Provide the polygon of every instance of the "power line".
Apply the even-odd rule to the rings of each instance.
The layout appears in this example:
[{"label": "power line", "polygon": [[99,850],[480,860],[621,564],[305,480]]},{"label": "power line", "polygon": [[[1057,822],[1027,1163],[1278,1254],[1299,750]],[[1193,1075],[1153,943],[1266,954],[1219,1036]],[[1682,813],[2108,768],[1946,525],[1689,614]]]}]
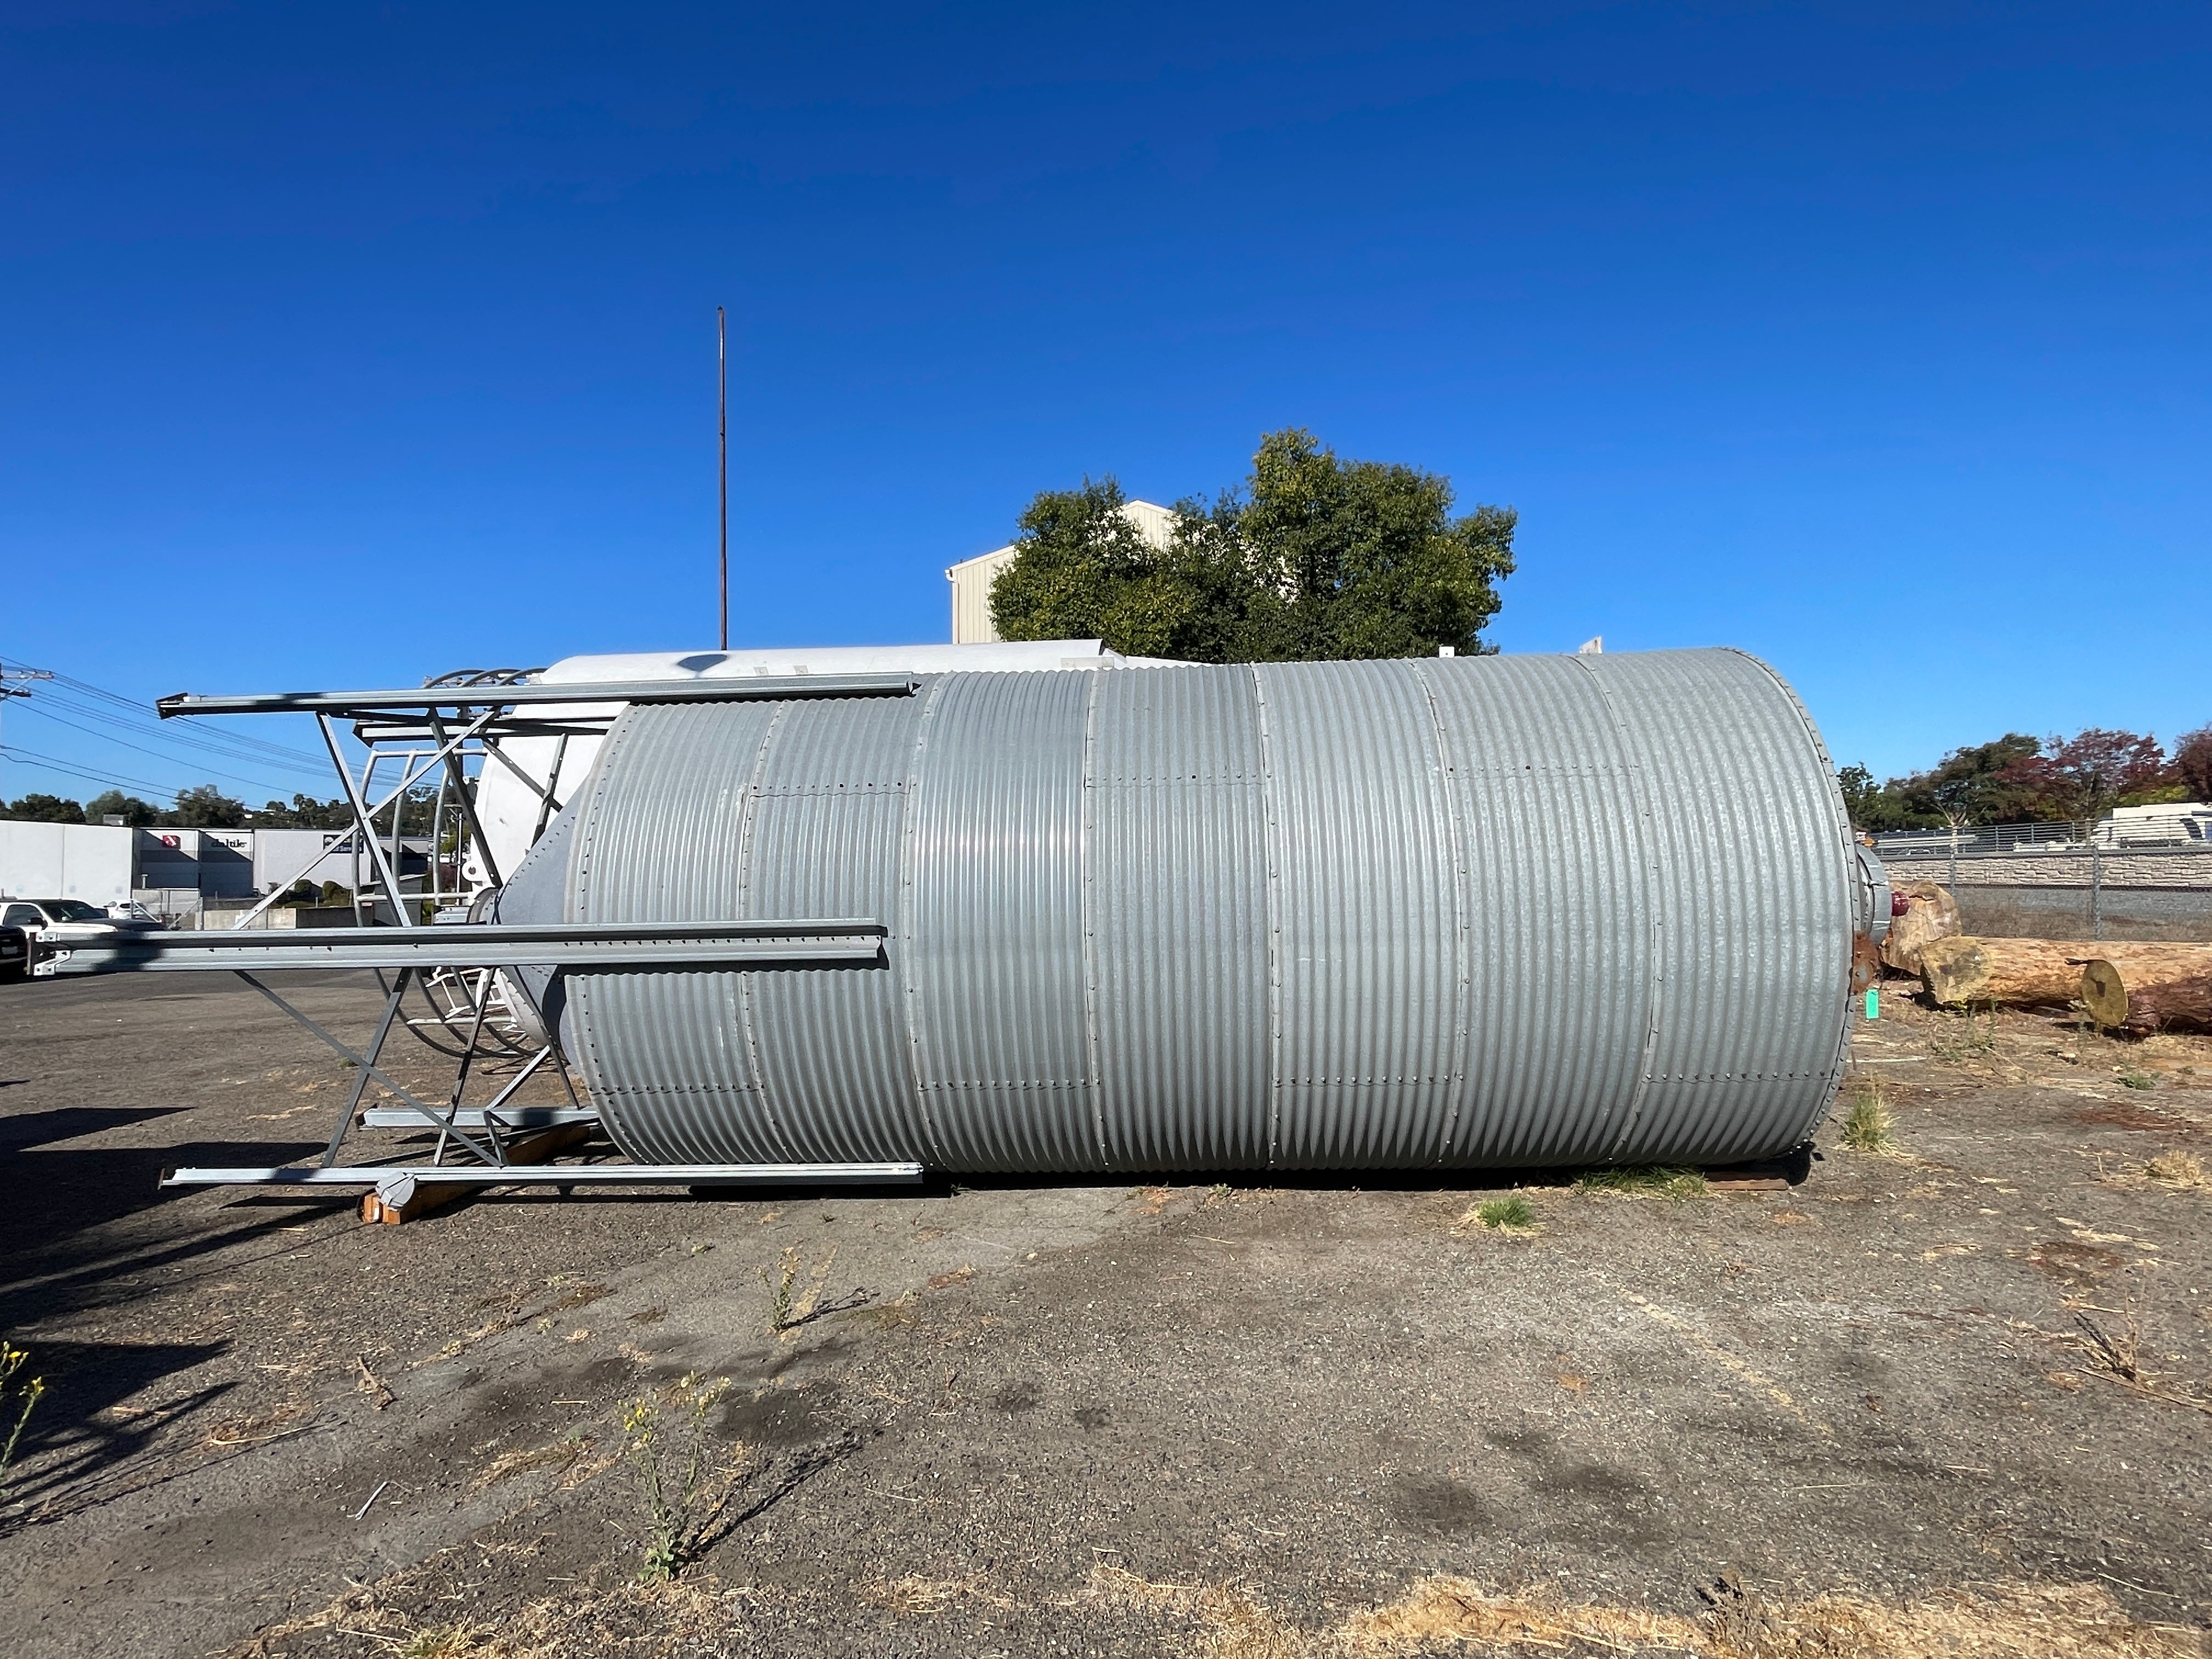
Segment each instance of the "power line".
[{"label": "power line", "polygon": [[45,671],[29,671],[36,676],[106,707],[94,706],[51,690],[43,694],[90,717],[127,726],[144,735],[157,735],[165,740],[230,750],[234,758],[285,763],[320,771],[326,761],[319,754],[228,730],[219,732],[194,724],[189,732],[157,718],[141,702],[64,674]]},{"label": "power line", "polygon": [[145,789],[173,797],[178,792],[165,785],[147,780],[118,776],[98,772],[66,762],[10,745],[0,744],[0,757],[39,769],[61,772],[94,781],[126,789]]},{"label": "power line", "polygon": [[[64,675],[54,675],[55,684],[112,707],[98,710],[103,717],[124,721],[147,731],[180,735],[180,728],[150,714],[143,704],[108,690]],[[195,724],[191,728],[195,741],[216,744],[291,762],[320,766],[323,758],[314,753],[232,731],[218,732]]]},{"label": "power line", "polygon": [[[265,769],[291,774],[324,775],[325,763],[319,757],[266,740],[202,727],[188,730],[166,725],[130,697],[64,674],[0,662],[0,678],[43,681],[36,693],[18,693],[28,700],[27,710],[62,726],[193,773],[224,780],[246,791],[268,790],[277,795],[305,793],[297,781],[280,782],[258,775]],[[173,799],[184,787],[105,772],[99,768],[33,751],[0,745],[0,755],[12,755],[33,769]],[[242,774],[210,763],[207,758],[254,767],[254,774]],[[89,720],[107,731],[79,723]]]},{"label": "power line", "polygon": [[322,772],[325,767],[252,750],[235,747],[197,733],[150,726],[115,715],[103,708],[49,691],[38,696],[38,702],[52,703],[83,717],[149,740],[174,748],[186,748],[240,763],[297,772]]},{"label": "power line", "polygon": [[[175,764],[175,757],[63,718],[33,702],[23,710],[106,742],[126,748]],[[239,784],[283,792],[285,786],[264,778],[245,776],[194,762],[200,770]]]}]

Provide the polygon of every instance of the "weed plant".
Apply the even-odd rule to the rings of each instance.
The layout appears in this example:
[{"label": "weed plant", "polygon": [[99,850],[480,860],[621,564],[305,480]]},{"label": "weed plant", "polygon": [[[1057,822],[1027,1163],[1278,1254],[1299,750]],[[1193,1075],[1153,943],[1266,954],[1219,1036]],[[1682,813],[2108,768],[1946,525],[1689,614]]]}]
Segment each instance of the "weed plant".
[{"label": "weed plant", "polygon": [[1997,1046],[1997,1018],[1995,1006],[1985,1006],[1978,1009],[1971,1006],[1950,1018],[1949,1029],[1932,1029],[1928,1039],[1929,1050],[1936,1059],[1952,1063],[1983,1059],[1994,1054]]},{"label": "weed plant", "polygon": [[434,1627],[417,1632],[404,1644],[392,1649],[404,1659],[458,1659],[479,1646],[479,1638],[484,1632],[474,1626],[457,1626],[449,1627]]},{"label": "weed plant", "polygon": [[825,1285],[838,1254],[833,1246],[818,1263],[809,1269],[797,1245],[785,1249],[774,1272],[763,1268],[760,1277],[770,1297],[769,1330],[781,1335],[823,1315],[858,1307],[872,1299],[872,1293],[857,1287],[850,1297],[828,1305],[822,1301]]},{"label": "weed plant", "polygon": [[730,1386],[726,1378],[707,1382],[695,1372],[685,1376],[663,1396],[645,1395],[630,1401],[623,1413],[624,1455],[631,1465],[649,1528],[649,1543],[638,1577],[646,1582],[672,1580],[704,1550],[726,1492],[709,1502],[707,1416]]},{"label": "weed plant", "polygon": [[2212,1180],[2198,1155],[2185,1150],[2172,1150],[2152,1158],[2145,1164],[2144,1173],[2151,1180],[2159,1183],[2185,1188],[2206,1189],[2212,1187]]},{"label": "weed plant", "polygon": [[1485,1228],[1506,1231],[1529,1231],[1534,1230],[1536,1218],[1533,1207],[1522,1196],[1513,1195],[1484,1201],[1475,1208],[1475,1220]]},{"label": "weed plant", "polygon": [[46,1389],[42,1376],[33,1376],[24,1382],[16,1381],[28,1360],[28,1352],[0,1340],[0,1422],[8,1427],[4,1442],[0,1442],[0,1496],[4,1496],[13,1461],[29,1419]]}]

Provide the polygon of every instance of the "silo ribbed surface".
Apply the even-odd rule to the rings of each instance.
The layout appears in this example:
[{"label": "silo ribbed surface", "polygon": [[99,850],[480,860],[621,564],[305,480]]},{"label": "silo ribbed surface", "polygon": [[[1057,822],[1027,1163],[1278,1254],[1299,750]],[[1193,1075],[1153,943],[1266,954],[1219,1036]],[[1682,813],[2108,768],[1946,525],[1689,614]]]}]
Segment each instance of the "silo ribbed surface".
[{"label": "silo ribbed surface", "polygon": [[1833,1095],[1848,1012],[1854,857],[1827,758],[1802,706],[1765,665],[1733,650],[1647,653],[930,675],[915,696],[632,707],[615,727],[586,790],[507,886],[503,920],[599,922],[875,916],[888,930],[876,968],[568,975],[548,1009],[623,1150],[654,1164],[912,1160],[949,1171],[1510,1166],[1608,1161],[1724,1162],[1784,1152],[1807,1138]]}]

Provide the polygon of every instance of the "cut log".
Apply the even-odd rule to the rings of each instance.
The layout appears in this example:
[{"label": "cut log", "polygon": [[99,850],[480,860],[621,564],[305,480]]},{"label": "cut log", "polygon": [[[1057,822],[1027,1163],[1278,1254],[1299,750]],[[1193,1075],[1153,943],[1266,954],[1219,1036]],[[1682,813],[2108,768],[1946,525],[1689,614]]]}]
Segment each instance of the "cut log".
[{"label": "cut log", "polygon": [[1960,930],[1958,908],[1953,896],[1936,882],[1904,881],[1893,885],[1893,896],[1905,900],[1905,910],[1893,915],[1881,947],[1881,960],[1890,968],[1910,974],[1919,973],[1921,949],[1936,939],[1959,936]]},{"label": "cut log", "polygon": [[1933,940],[1922,948],[1920,957],[1922,981],[1929,996],[1942,1006],[2066,1005],[2080,995],[2083,966],[2093,959],[2129,965],[2147,954],[2171,952],[2178,947],[2170,945],[2022,939],[1983,939],[1966,936]]},{"label": "cut log", "polygon": [[2212,945],[2177,945],[2161,947],[2158,955],[2142,954],[2121,962],[2101,957],[2084,965],[2078,993],[2097,1025],[2147,1035],[2165,1030],[2212,1031]]}]

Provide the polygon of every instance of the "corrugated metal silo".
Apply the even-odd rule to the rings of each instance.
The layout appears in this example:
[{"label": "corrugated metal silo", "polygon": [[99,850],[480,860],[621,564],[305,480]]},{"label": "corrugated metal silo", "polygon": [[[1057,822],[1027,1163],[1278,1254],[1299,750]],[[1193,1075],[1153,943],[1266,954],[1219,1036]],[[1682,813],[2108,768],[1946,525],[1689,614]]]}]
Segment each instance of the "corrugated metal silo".
[{"label": "corrugated metal silo", "polygon": [[616,726],[586,789],[507,887],[502,921],[599,922],[872,915],[887,927],[881,964],[854,971],[573,974],[550,987],[545,1006],[623,1150],[653,1164],[915,1160],[949,1171],[1509,1166],[1603,1161],[1725,1162],[1784,1152],[1806,1139],[1833,1095],[1847,1018],[1857,867],[1828,760],[1802,705],[1769,667],[1739,652],[1718,651],[927,676],[915,696],[633,707]]}]

